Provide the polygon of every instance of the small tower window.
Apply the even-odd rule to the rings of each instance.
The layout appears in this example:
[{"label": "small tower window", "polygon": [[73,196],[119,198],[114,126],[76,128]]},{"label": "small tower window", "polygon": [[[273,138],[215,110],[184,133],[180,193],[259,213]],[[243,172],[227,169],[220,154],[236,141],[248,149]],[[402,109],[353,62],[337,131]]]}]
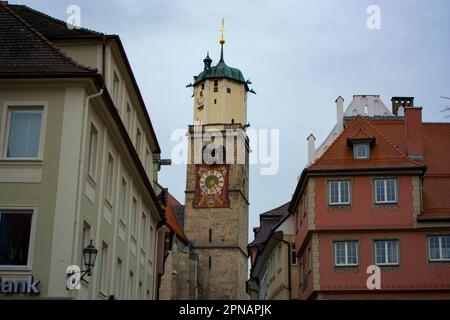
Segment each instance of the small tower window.
[{"label": "small tower window", "polygon": [[231,94],[231,88],[227,88],[227,93]]},{"label": "small tower window", "polygon": [[204,90],[205,89],[205,85],[203,84],[202,83],[201,89]]},{"label": "small tower window", "polygon": [[217,104],[217,99],[214,99],[214,104]]},{"label": "small tower window", "polygon": [[217,93],[218,93],[218,87],[214,87],[214,92]]},{"label": "small tower window", "polygon": [[214,86],[217,87],[218,87],[218,80],[214,80]]},{"label": "small tower window", "polygon": [[365,159],[369,159],[370,155],[370,144],[368,143],[355,143],[353,146],[354,159],[361,160]]}]

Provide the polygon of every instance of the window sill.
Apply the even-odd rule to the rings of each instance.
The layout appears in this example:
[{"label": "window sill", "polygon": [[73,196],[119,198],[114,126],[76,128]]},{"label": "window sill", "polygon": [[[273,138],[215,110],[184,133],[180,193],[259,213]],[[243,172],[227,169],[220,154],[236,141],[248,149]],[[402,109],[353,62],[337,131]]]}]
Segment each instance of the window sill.
[{"label": "window sill", "polygon": [[1,272],[12,273],[28,273],[32,272],[32,268],[28,266],[0,266],[0,270]]},{"label": "window sill", "polygon": [[359,265],[337,266],[335,264],[334,269],[334,271],[337,272],[358,272],[360,268],[359,269]]},{"label": "window sill", "polygon": [[94,178],[88,173],[86,178],[88,182],[92,185],[93,188],[96,188],[97,184]]},{"label": "window sill", "polygon": [[104,202],[105,202],[105,204],[109,209],[113,209],[113,205],[111,203],[109,199],[108,201],[107,197]]},{"label": "window sill", "polygon": [[128,227],[127,226],[127,225],[122,218],[119,218],[119,224],[124,228]]},{"label": "window sill", "polygon": [[428,260],[428,263],[434,265],[446,265],[450,264],[450,260]]},{"label": "window sill", "polygon": [[43,163],[43,159],[35,158],[25,159],[27,158],[2,158],[4,159],[0,159],[0,164],[11,165],[28,165],[32,164],[37,165],[42,165]]},{"label": "window sill", "polygon": [[107,299],[107,295],[100,291],[99,291],[98,295],[100,299],[105,300]]}]

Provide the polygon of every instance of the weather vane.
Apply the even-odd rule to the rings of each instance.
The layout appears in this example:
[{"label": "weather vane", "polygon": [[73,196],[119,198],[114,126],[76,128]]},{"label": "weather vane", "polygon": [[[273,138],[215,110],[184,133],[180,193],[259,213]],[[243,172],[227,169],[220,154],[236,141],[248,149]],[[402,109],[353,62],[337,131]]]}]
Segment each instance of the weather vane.
[{"label": "weather vane", "polygon": [[219,31],[220,31],[221,35],[220,44],[224,45],[223,44],[225,43],[224,34],[226,30],[225,31],[224,24],[224,19],[222,19],[221,28]]}]

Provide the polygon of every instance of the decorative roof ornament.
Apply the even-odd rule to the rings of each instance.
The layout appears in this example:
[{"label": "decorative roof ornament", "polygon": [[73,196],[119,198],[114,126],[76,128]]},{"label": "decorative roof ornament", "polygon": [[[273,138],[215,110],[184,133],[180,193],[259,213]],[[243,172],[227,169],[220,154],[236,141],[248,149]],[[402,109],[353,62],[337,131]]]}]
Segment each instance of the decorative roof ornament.
[{"label": "decorative roof ornament", "polygon": [[219,42],[221,45],[221,56],[220,61],[224,61],[223,56],[223,48],[226,41],[225,42],[224,34],[226,30],[224,26],[224,18],[222,18],[221,29],[219,31],[221,34],[221,40],[220,38]]}]

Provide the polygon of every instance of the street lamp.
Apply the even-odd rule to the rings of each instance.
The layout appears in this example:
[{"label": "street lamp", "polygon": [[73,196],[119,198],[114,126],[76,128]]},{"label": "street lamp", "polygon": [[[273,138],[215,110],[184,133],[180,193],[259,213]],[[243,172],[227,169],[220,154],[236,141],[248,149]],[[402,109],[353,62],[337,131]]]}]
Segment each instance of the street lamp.
[{"label": "street lamp", "polygon": [[85,248],[83,250],[83,255],[84,265],[86,268],[86,270],[83,270],[82,273],[81,279],[83,279],[86,275],[91,276],[92,272],[92,268],[93,269],[95,265],[95,261],[97,256],[98,250],[94,247],[93,242],[94,241],[90,240],[90,244]]}]

